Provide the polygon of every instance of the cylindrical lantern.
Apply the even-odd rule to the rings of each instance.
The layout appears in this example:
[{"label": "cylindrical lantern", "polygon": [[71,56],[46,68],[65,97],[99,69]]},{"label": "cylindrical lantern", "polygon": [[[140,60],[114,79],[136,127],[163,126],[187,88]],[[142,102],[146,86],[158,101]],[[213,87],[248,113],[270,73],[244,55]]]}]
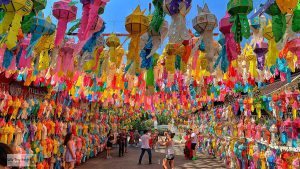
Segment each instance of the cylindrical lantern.
[{"label": "cylindrical lantern", "polygon": [[257,58],[258,69],[262,70],[264,69],[265,61],[265,55],[268,51],[268,43],[262,41],[262,42],[256,44],[256,46],[254,50],[255,54],[256,52]]},{"label": "cylindrical lantern", "polygon": [[250,31],[249,23],[247,18],[247,14],[251,12],[253,8],[253,1],[251,0],[230,0],[227,5],[227,8],[228,12],[231,16],[231,22],[233,22],[232,31],[234,33],[235,41],[239,43],[240,42],[241,42],[243,37],[247,39],[251,36]]},{"label": "cylindrical lantern", "polygon": [[63,41],[65,32],[67,28],[67,23],[72,21],[76,19],[77,7],[74,5],[70,5],[68,4],[72,1],[68,0],[62,0],[54,3],[52,12],[54,17],[58,19],[57,33],[56,36],[55,42],[55,46],[57,46]]}]

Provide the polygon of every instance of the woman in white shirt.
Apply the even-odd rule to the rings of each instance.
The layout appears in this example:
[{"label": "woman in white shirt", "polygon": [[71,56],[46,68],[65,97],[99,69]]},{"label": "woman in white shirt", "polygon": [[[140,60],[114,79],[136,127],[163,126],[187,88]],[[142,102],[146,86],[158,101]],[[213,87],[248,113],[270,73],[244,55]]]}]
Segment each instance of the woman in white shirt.
[{"label": "woman in white shirt", "polygon": [[163,164],[162,164],[164,169],[168,169],[168,162],[171,168],[172,169],[176,168],[174,166],[174,160],[175,156],[174,145],[173,139],[175,135],[175,133],[168,132],[166,135],[166,141],[164,142],[160,142],[160,145],[165,146],[166,146],[166,156],[163,160]]}]

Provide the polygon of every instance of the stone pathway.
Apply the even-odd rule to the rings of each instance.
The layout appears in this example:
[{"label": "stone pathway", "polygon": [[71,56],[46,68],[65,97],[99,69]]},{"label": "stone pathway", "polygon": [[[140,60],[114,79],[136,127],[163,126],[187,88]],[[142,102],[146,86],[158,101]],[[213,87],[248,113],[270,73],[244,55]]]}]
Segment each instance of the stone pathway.
[{"label": "stone pathway", "polygon": [[[154,152],[152,152],[152,163],[154,164],[148,165],[148,155],[146,152],[143,159],[142,165],[137,165],[140,152],[140,148],[130,147],[124,157],[118,157],[118,148],[114,148],[112,153],[113,157],[112,159],[104,159],[105,154],[104,152],[100,154],[97,158],[90,159],[85,163],[75,168],[82,169],[161,169],[162,167],[161,163],[164,156],[164,148],[160,148]],[[184,159],[183,150],[182,146],[177,145],[175,148],[176,155],[175,160],[175,168],[178,169],[225,169],[223,163],[217,160],[203,155],[199,155],[199,160],[194,161],[186,160]]]}]

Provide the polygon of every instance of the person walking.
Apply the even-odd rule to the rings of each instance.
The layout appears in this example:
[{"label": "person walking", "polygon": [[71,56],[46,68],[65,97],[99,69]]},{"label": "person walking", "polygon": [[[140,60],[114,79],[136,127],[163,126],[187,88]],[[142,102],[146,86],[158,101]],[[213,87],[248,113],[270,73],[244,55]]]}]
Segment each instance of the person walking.
[{"label": "person walking", "polygon": [[124,132],[127,132],[123,129],[121,133],[119,133],[118,137],[119,151],[119,157],[125,156],[124,155],[125,148],[126,138],[126,133]]},{"label": "person walking", "polygon": [[111,131],[111,129],[107,135],[107,136],[106,151],[107,149],[106,158],[108,159],[113,158],[111,156],[111,152],[114,140],[114,135]]},{"label": "person walking", "polygon": [[130,130],[129,135],[129,144],[132,146],[134,143],[134,131],[132,130]]},{"label": "person walking", "polygon": [[163,164],[162,164],[164,169],[168,169],[168,164],[170,165],[171,169],[174,169],[175,168],[174,165],[175,152],[174,149],[174,143],[173,139],[175,135],[174,133],[168,132],[166,135],[166,140],[159,143],[162,146],[166,146],[165,151],[166,155],[164,159],[163,160]]},{"label": "person walking", "polygon": [[65,164],[65,168],[68,169],[74,169],[75,162],[76,158],[75,152],[76,150],[75,145],[73,140],[73,136],[72,133],[68,133],[65,137],[64,144],[66,147],[65,162],[66,162]]},{"label": "person walking", "polygon": [[194,132],[192,132],[191,137],[192,145],[191,143],[192,153],[193,151],[193,156],[192,160],[197,160],[196,152],[196,148],[198,141],[198,137],[196,133]]},{"label": "person walking", "polygon": [[140,135],[138,131],[139,130],[135,130],[134,135],[134,139],[136,147],[138,147],[139,139],[140,139]]},{"label": "person walking", "polygon": [[142,145],[141,146],[141,153],[138,164],[141,165],[142,159],[144,155],[145,151],[147,151],[149,158],[149,164],[152,164],[152,157],[151,150],[149,145],[150,135],[149,131],[146,130],[141,138]]}]

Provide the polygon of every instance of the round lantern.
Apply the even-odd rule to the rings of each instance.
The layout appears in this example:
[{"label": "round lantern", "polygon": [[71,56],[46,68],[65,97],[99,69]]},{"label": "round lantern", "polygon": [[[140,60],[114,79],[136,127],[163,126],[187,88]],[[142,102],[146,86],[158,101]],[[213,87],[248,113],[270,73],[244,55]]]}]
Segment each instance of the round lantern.
[{"label": "round lantern", "polygon": [[233,22],[232,31],[235,35],[235,39],[237,42],[241,42],[243,37],[245,38],[249,38],[251,34],[250,33],[250,28],[249,23],[247,18],[247,14],[251,12],[253,8],[253,1],[251,0],[230,0],[227,5],[227,8],[228,12],[231,16],[231,22]]},{"label": "round lantern", "polygon": [[77,7],[74,5],[69,5],[71,1],[69,0],[62,0],[64,1],[59,1],[54,3],[52,12],[54,17],[58,19],[58,24],[56,37],[55,41],[55,45],[57,46],[63,41],[65,32],[67,28],[67,23],[72,21],[76,19]]},{"label": "round lantern", "polygon": [[138,6],[132,14],[126,17],[126,20],[125,27],[128,32],[133,35],[140,35],[145,33],[146,32],[147,32],[149,25],[149,21],[148,17],[144,15],[144,12],[146,11],[141,11],[140,6]]},{"label": "round lantern", "polygon": [[120,39],[115,35],[117,34],[110,34],[106,41],[106,45],[109,47],[116,47],[120,45]]},{"label": "round lantern", "polygon": [[207,4],[205,4],[203,10],[201,7],[197,6],[198,10],[198,16],[197,16],[192,20],[193,26],[193,28],[201,34],[205,31],[212,31],[216,28],[218,24],[217,23],[217,19],[215,15],[211,13],[210,12],[208,7]]}]

